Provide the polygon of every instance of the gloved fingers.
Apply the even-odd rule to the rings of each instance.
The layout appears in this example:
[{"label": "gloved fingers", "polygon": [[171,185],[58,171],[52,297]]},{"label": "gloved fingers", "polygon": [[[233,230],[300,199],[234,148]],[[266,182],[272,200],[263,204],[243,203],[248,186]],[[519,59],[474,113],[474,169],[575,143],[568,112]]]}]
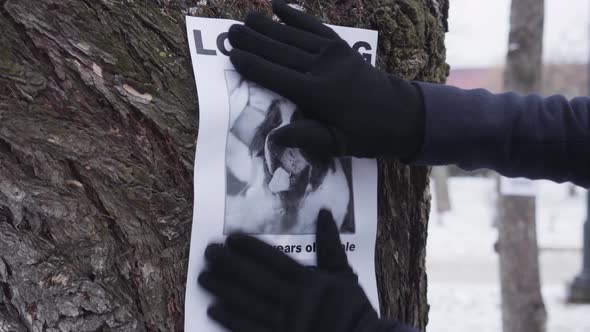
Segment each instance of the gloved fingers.
[{"label": "gloved fingers", "polygon": [[343,155],[342,144],[334,134],[334,131],[316,121],[307,119],[302,119],[277,129],[272,132],[270,138],[272,142],[285,147],[295,148],[299,148],[314,155],[329,157],[339,156]]},{"label": "gloved fingers", "polygon": [[279,275],[279,276],[285,280],[295,280],[300,276],[308,272],[306,268],[285,254],[274,248],[268,244],[253,237],[241,234],[233,234],[228,237],[226,241],[226,245],[233,250],[251,258],[259,264],[263,265]]},{"label": "gloved fingers", "polygon": [[259,56],[281,66],[286,67],[304,73],[308,71],[311,63],[314,59],[314,56],[306,52],[292,46],[276,41],[246,26],[236,24],[229,29],[228,38],[233,47]]},{"label": "gloved fingers", "polygon": [[247,253],[238,252],[227,247],[223,247],[218,245],[209,245],[205,251],[205,257],[209,267],[209,271],[218,277],[226,280],[230,280],[240,287],[247,289],[266,298],[275,303],[283,303],[288,300],[288,290],[284,281],[272,271],[272,266],[261,264],[257,262]]},{"label": "gloved fingers", "polygon": [[275,307],[273,304],[260,295],[255,294],[235,283],[227,280],[209,271],[204,271],[199,276],[198,281],[200,285],[215,296],[217,300],[233,308],[242,313],[252,321],[260,323],[262,325],[270,327],[275,326],[280,322],[279,315],[283,313]]},{"label": "gloved fingers", "polygon": [[215,304],[208,308],[207,313],[210,317],[232,332],[273,332],[274,330],[261,325],[249,319],[241,313],[223,304]]},{"label": "gloved fingers", "polygon": [[330,211],[323,209],[318,213],[316,238],[318,267],[321,271],[325,271],[335,273],[339,273],[354,274],[348,262],[346,254],[342,246],[337,226]]},{"label": "gloved fingers", "polygon": [[254,12],[247,15],[245,21],[245,25],[272,39],[292,46],[313,54],[317,54],[324,46],[328,40],[319,36],[297,28],[276,22],[262,13]]},{"label": "gloved fingers", "polygon": [[270,89],[291,100],[303,100],[307,94],[308,82],[308,78],[303,74],[294,70],[281,66],[254,54],[235,48],[230,53],[230,59],[237,71],[247,79]]},{"label": "gloved fingers", "polygon": [[273,0],[273,12],[284,22],[289,25],[312,33],[330,39],[338,37],[338,35],[330,28],[322,23],[314,17],[304,12],[288,6],[284,0]]}]

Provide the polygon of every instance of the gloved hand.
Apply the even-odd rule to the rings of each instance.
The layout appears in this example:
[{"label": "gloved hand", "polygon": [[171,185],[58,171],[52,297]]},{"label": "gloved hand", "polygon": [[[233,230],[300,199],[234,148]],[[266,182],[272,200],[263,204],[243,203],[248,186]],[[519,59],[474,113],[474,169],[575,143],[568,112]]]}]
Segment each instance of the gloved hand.
[{"label": "gloved hand", "polygon": [[301,265],[273,247],[252,237],[244,235],[229,235],[224,246],[210,245],[206,250],[205,255],[209,268],[199,276],[199,283],[216,297],[216,303],[208,309],[208,314],[230,330],[236,332],[339,332],[402,331],[397,323],[380,320],[371,305],[347,261],[347,257],[341,244],[337,228],[330,212],[324,210],[318,215],[316,240],[318,269],[314,270]]},{"label": "gloved hand", "polygon": [[278,93],[293,101],[306,114],[306,119],[300,119],[276,131],[272,138],[276,143],[289,147],[297,147],[323,155],[334,156],[350,155],[360,157],[392,156],[405,160],[412,159],[421,147],[423,140],[425,123],[422,96],[417,86],[376,69],[354,50],[331,29],[310,15],[290,7],[282,0],[273,0],[273,11],[286,25],[278,23],[259,13],[252,13],[247,16],[244,25],[233,25],[229,31],[229,40],[234,48],[229,55],[235,67],[244,77]]}]

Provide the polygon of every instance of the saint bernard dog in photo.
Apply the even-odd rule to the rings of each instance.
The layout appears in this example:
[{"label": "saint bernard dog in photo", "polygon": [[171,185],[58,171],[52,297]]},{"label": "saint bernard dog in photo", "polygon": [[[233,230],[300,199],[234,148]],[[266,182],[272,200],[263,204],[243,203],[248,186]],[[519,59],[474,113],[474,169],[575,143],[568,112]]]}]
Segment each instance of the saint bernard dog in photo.
[{"label": "saint bernard dog in photo", "polygon": [[319,211],[323,208],[330,209],[342,233],[354,233],[355,228],[353,208],[352,183],[352,162],[350,158],[323,158],[310,155],[298,149],[282,147],[274,143],[271,138],[273,131],[304,116],[291,102],[268,90],[242,79],[236,71],[225,71],[230,101],[230,119],[226,155],[226,204],[224,234],[237,231],[253,234],[315,234],[315,220]]}]

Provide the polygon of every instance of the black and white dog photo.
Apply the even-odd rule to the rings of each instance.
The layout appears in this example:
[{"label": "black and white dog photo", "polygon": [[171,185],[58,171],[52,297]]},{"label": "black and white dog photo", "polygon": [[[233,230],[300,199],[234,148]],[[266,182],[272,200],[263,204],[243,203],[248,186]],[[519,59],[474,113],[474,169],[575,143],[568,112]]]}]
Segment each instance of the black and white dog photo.
[{"label": "black and white dog photo", "polygon": [[281,147],[272,141],[272,132],[298,119],[303,116],[291,102],[271,92],[241,78],[236,72],[228,71],[226,75],[230,98],[230,125],[226,155],[226,207],[224,233],[238,231],[254,234],[315,234],[315,223],[318,212],[323,208],[330,209],[342,233],[354,233],[355,228],[353,208],[352,181],[352,162],[350,158],[340,158],[336,159],[313,156],[297,149]]}]

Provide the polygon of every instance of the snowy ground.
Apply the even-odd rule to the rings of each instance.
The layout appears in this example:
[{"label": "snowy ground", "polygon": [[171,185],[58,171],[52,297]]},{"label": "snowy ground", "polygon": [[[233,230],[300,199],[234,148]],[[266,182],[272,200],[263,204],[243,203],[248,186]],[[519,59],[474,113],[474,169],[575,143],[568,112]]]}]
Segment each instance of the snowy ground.
[{"label": "snowy ground", "polygon": [[[497,332],[501,331],[499,282],[497,256],[492,247],[497,237],[496,229],[491,226],[494,208],[495,184],[492,180],[477,178],[450,178],[449,183],[453,210],[442,215],[432,214],[429,230],[427,264],[429,285],[430,321],[427,328],[427,332]],[[590,332],[590,305],[570,305],[566,303],[566,285],[581,269],[582,226],[585,216],[585,204],[583,190],[575,198],[568,197],[567,186],[540,181],[537,209],[539,244],[542,250],[540,258],[544,300],[548,313],[548,332]]]}]

